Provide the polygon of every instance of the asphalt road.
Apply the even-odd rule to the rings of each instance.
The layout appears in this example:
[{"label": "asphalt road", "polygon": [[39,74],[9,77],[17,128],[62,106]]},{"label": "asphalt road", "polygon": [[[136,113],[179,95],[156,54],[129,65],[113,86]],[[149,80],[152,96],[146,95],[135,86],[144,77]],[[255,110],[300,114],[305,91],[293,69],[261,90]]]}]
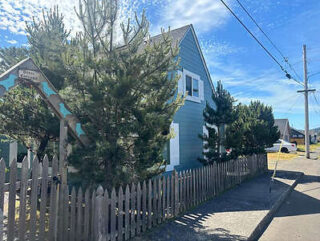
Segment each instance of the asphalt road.
[{"label": "asphalt road", "polygon": [[290,161],[283,161],[278,164],[278,169],[294,171],[301,171],[306,173],[289,197],[286,202],[282,205],[272,221],[260,239],[262,241],[282,241],[286,240],[291,241],[301,240],[306,241],[315,241],[320,240],[320,158],[316,159],[315,158],[320,156],[320,150],[317,150],[314,154],[313,152],[310,160],[301,157]]}]

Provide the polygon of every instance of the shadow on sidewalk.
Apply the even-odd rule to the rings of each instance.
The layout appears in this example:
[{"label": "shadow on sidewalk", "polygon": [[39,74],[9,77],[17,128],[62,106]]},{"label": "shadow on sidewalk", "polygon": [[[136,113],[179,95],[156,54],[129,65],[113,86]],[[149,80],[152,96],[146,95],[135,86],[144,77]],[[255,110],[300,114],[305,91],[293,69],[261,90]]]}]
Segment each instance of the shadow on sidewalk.
[{"label": "shadow on sidewalk", "polygon": [[302,215],[307,215],[320,213],[320,200],[315,198],[309,195],[314,191],[319,193],[320,185],[320,176],[314,176],[306,175],[300,180],[299,184],[306,184],[308,185],[312,184],[312,187],[308,188],[306,185],[306,189],[302,191],[293,190],[288,199],[283,205],[281,209],[276,213],[275,217],[295,216]]},{"label": "shadow on sidewalk", "polygon": [[161,225],[156,228],[151,229],[149,232],[145,233],[141,236],[135,237],[134,240],[137,241],[143,240],[144,241],[148,240],[157,241],[177,241],[184,240],[182,241],[211,240],[219,240],[224,241],[231,240],[246,240],[247,238],[243,236],[239,235],[233,234],[228,230],[224,228],[206,228],[206,225],[204,225],[209,218],[215,214],[210,214],[207,212],[204,213],[199,210],[195,211],[197,212],[192,212],[185,215],[167,223]]},{"label": "shadow on sidewalk", "polygon": [[300,173],[296,172],[291,172],[279,171],[276,175],[290,184],[275,179],[272,185],[271,193],[269,192],[270,188],[270,180],[272,173],[269,173],[245,182],[239,186],[234,188],[186,213],[182,216],[156,227],[136,238],[134,240],[176,241],[181,240],[185,241],[210,240],[245,240],[249,238],[244,235],[250,235],[253,230],[261,219],[280,196],[292,183]]}]

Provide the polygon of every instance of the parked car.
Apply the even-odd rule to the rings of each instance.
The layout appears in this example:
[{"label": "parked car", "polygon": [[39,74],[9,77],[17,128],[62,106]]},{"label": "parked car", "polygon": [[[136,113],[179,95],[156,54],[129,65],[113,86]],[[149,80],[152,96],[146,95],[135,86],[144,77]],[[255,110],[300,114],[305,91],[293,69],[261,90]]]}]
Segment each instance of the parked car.
[{"label": "parked car", "polygon": [[273,145],[273,147],[267,148],[266,149],[267,152],[278,152],[281,145],[281,152],[287,153],[292,152],[296,152],[297,150],[297,145],[294,143],[290,143],[281,139],[278,139]]}]

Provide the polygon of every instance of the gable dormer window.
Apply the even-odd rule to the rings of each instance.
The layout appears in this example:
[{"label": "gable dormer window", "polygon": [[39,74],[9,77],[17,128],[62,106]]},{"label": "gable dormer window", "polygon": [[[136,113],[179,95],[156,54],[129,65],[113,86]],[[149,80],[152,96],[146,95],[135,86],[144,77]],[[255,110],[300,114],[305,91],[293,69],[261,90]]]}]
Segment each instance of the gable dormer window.
[{"label": "gable dormer window", "polygon": [[178,84],[178,92],[184,95],[186,95],[186,100],[188,100],[200,103],[204,98],[203,82],[200,78],[200,76],[185,69],[183,71],[178,73],[181,77]]}]

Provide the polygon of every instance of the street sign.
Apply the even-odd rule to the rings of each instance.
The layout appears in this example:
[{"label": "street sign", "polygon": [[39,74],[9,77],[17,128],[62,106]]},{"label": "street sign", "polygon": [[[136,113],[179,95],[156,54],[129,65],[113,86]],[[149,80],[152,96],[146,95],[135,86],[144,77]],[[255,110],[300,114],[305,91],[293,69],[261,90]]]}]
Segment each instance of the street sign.
[{"label": "street sign", "polygon": [[27,79],[37,83],[41,82],[41,76],[39,72],[38,71],[28,70],[19,70],[19,78]]}]

